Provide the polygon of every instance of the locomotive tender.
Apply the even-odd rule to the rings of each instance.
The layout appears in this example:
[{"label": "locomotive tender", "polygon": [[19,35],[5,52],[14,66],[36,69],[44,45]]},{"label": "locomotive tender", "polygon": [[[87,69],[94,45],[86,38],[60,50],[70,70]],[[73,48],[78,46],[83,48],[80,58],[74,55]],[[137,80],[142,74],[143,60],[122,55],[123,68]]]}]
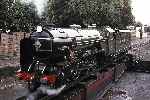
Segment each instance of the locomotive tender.
[{"label": "locomotive tender", "polygon": [[42,27],[44,28],[38,27],[37,30],[32,33],[29,38],[25,38],[20,41],[20,62],[21,70],[17,72],[17,77],[24,80],[28,81],[30,86],[30,90],[34,90],[42,85],[56,90],[57,89],[62,90],[62,89],[71,87],[74,84],[78,83],[89,76],[97,72],[103,71],[106,67],[113,66],[114,63],[119,62],[124,62],[126,58],[127,52],[129,48],[130,42],[130,36],[129,32],[125,32],[124,31],[122,35],[119,31],[114,31],[108,27],[104,32],[105,33],[102,38],[100,31],[93,29],[82,29],[77,25],[72,25],[72,28],[64,28]]}]

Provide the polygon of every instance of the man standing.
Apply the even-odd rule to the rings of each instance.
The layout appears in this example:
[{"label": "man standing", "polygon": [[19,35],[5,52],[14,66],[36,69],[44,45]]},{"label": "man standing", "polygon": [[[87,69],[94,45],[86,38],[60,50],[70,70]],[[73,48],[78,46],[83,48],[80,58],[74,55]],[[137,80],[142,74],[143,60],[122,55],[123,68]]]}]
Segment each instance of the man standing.
[{"label": "man standing", "polygon": [[143,36],[142,29],[141,27],[139,31],[140,33],[140,39],[142,39],[142,34]]}]

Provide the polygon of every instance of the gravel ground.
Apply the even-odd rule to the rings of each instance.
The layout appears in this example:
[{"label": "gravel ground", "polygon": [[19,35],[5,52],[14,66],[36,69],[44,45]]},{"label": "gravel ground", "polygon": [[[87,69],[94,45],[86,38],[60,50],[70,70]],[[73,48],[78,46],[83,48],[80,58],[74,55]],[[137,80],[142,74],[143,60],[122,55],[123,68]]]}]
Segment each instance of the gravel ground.
[{"label": "gravel ground", "polygon": [[150,36],[146,37],[148,38],[139,39],[135,37],[132,39],[131,45],[132,49],[130,50],[129,51],[130,54],[136,55],[136,57],[138,57],[144,61],[150,61],[150,56],[149,58],[150,54]]},{"label": "gravel ground", "polygon": [[0,57],[0,68],[9,67],[7,66],[11,67],[15,67],[19,66],[19,58],[7,58],[1,59]]},{"label": "gravel ground", "polygon": [[150,79],[150,74],[146,73],[133,73],[127,72],[129,73],[125,73],[124,75],[117,83],[113,84],[113,86],[111,92],[110,94],[109,92],[107,99],[108,97],[110,98],[105,100],[150,100],[150,83],[149,85]]},{"label": "gravel ground", "polygon": [[[112,89],[107,92],[105,97],[104,100],[150,100],[150,74],[148,73],[144,73],[130,72],[126,72],[117,83],[113,84]],[[134,38],[131,43],[132,47],[132,49],[128,52],[134,55],[136,55],[136,57],[140,57],[143,61],[150,61],[150,37],[141,39]]]},{"label": "gravel ground", "polygon": [[1,78],[0,81],[0,100],[17,100],[15,99],[21,96],[23,96],[28,93],[27,89],[26,88],[27,86],[25,82],[17,80],[13,77],[4,77],[6,78]]}]

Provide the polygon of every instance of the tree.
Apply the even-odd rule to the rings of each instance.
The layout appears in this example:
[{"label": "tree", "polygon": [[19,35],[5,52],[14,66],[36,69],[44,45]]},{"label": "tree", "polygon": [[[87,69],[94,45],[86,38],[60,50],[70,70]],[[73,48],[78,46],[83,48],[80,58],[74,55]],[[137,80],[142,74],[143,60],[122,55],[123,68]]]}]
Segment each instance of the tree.
[{"label": "tree", "polygon": [[11,23],[11,19],[10,21],[11,17],[11,9],[13,5],[13,0],[1,0],[0,3],[0,28],[5,28]]},{"label": "tree", "polygon": [[47,16],[48,15],[49,22],[61,25],[62,26],[67,26],[74,23],[82,25],[87,25],[95,23],[99,26],[108,26],[120,28],[123,28],[133,23],[134,18],[131,12],[130,0],[49,0],[47,8],[48,10]]},{"label": "tree", "polygon": [[0,17],[1,21],[0,19],[1,24],[0,22],[0,27],[4,29],[11,29],[11,31],[30,31],[30,28],[35,25],[38,24],[40,19],[37,13],[37,11],[35,5],[32,3],[24,3],[19,0],[4,0],[0,1],[0,7],[2,7],[2,9],[0,9],[0,15],[1,15]]},{"label": "tree", "polygon": [[60,26],[64,26],[65,27],[69,25],[74,23],[78,23],[83,24],[79,22],[83,22],[80,20],[80,16],[77,10],[74,10],[74,9],[71,4],[72,3],[71,0],[49,0],[48,5],[48,14],[47,12],[48,16],[49,21],[50,20],[49,22],[57,24]]},{"label": "tree", "polygon": [[30,31],[30,29],[33,25],[34,26],[39,23],[40,19],[37,13],[37,11],[35,5],[32,3],[23,3],[19,1],[17,1],[14,5],[14,7],[12,9],[13,13],[14,11],[13,16],[15,16],[11,18],[13,18],[13,22],[12,25],[14,28],[15,26],[18,31],[20,30],[25,31]]},{"label": "tree", "polygon": [[124,28],[125,27],[131,25],[135,24],[134,23],[134,16],[132,15],[131,2],[130,0],[123,0],[123,5],[121,13],[121,22]]}]

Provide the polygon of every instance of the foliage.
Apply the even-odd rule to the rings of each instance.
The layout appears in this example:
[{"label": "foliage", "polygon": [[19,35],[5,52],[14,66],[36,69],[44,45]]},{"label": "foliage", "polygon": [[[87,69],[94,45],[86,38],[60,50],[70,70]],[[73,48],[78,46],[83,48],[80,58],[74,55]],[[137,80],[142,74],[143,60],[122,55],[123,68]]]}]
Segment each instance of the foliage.
[{"label": "foliage", "polygon": [[104,26],[108,25],[114,27],[124,27],[133,23],[133,16],[131,12],[130,1],[131,0],[49,0],[48,5],[48,13],[47,13],[49,21],[53,23],[57,23],[62,26],[68,26],[68,25],[76,23],[77,24],[86,25],[95,23],[100,26]]},{"label": "foliage", "polygon": [[10,29],[14,31],[30,31],[30,27],[34,26],[38,24],[42,21],[41,25],[42,24],[52,23],[57,24],[61,26],[66,27],[72,24],[79,24],[83,26],[84,26],[95,23],[99,26],[109,26],[114,27],[123,28],[134,23],[134,18],[131,12],[130,0],[48,0],[47,7],[45,7],[45,9],[41,19],[39,18],[35,5],[32,3],[22,3],[21,0],[1,0],[0,3],[0,28],[5,29]]},{"label": "foliage", "polygon": [[61,26],[69,26],[67,25],[75,23],[78,24],[82,24],[81,18],[78,10],[76,10],[71,6],[74,6],[70,4],[72,3],[70,0],[70,2],[67,0],[49,0],[48,5],[49,3],[48,7],[48,11],[47,15],[48,13],[49,22],[57,24]]},{"label": "foliage", "polygon": [[4,77],[13,76],[11,77],[15,76],[15,71],[18,69],[15,67],[8,67],[10,66],[4,68],[0,68],[0,78],[3,77]]},{"label": "foliage", "polygon": [[33,25],[38,24],[39,19],[40,20],[37,14],[36,8],[34,4],[32,3],[23,3],[19,0],[15,0],[15,3],[14,0],[3,0],[1,1],[0,2],[0,7],[1,7],[4,9],[0,9],[0,20],[1,18],[0,23],[1,21],[0,26],[0,27],[4,29],[11,29],[11,31],[29,31],[30,29],[30,27],[35,26]]}]

